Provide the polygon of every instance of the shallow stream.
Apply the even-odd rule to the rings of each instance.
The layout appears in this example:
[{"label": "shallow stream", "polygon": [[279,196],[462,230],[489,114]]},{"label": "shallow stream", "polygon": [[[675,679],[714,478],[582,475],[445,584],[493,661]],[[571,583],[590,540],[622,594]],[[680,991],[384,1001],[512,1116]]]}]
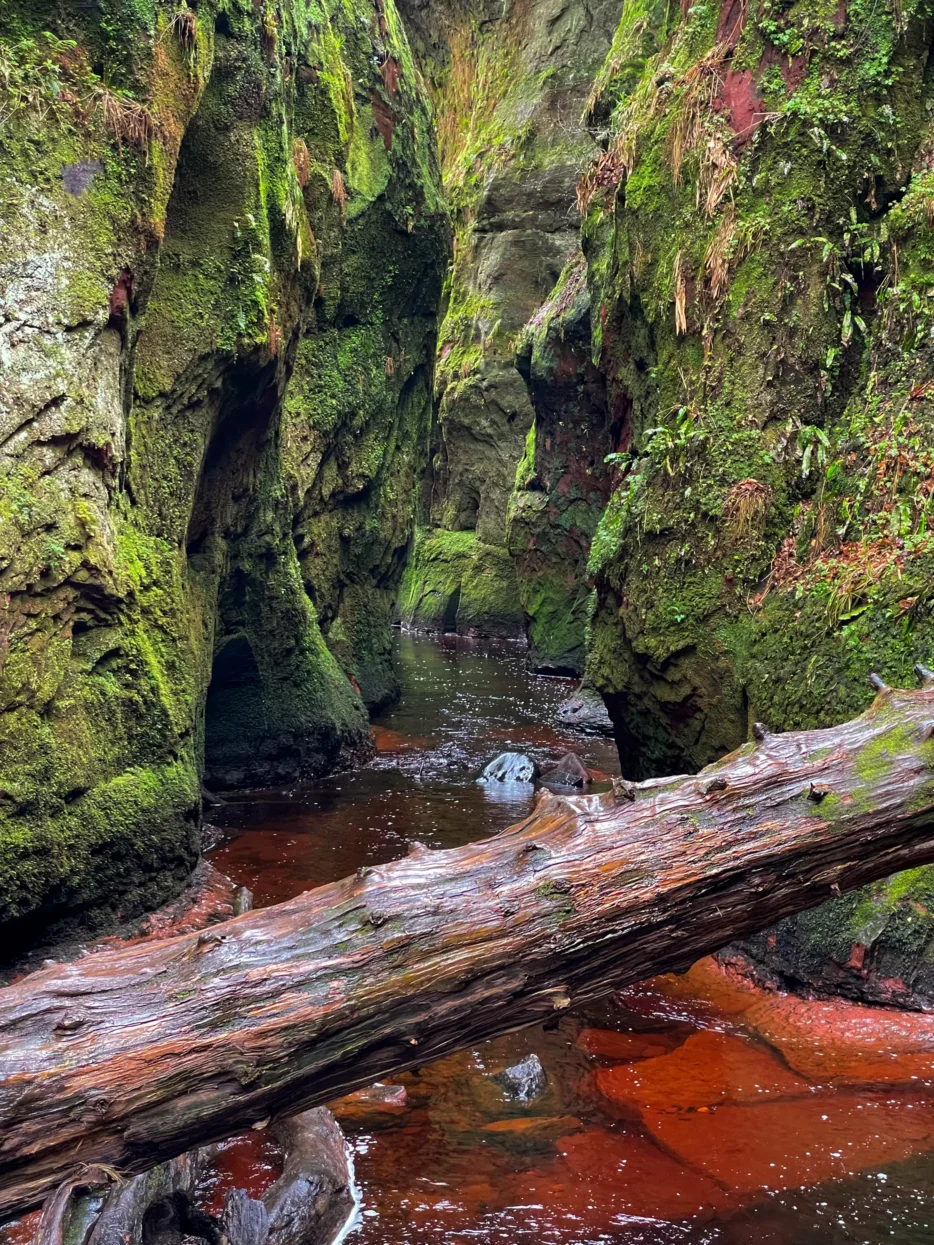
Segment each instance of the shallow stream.
[{"label": "shallow stream", "polygon": [[[756,989],[708,959],[682,978],[665,977],[623,992],[592,1013],[567,1015],[556,1028],[512,1034],[339,1102],[335,1109],[353,1147],[362,1206],[352,1240],[362,1245],[419,1245],[423,1242],[691,1245],[788,1245],[896,1241],[903,1245],[934,1241],[934,1019],[834,1002],[817,1003]],[[485,762],[504,750],[524,750],[540,760],[555,759],[570,746],[606,779],[618,770],[610,741],[566,735],[554,726],[554,710],[573,685],[527,675],[521,651],[450,638],[438,642],[402,635],[397,644],[403,699],[373,724],[378,753],[369,767],[294,791],[264,793],[221,808],[214,818],[224,838],[210,856],[217,867],[253,891],[256,905],[273,903],[371,864],[401,856],[413,839],[441,849],[494,833],[528,812],[532,794],[480,786],[475,777]],[[276,1156],[260,1134],[224,1146],[211,1193],[217,1206],[234,1183],[259,1194],[276,1175]],[[531,1101],[512,1100],[493,1076],[534,1052],[548,1081]]]}]

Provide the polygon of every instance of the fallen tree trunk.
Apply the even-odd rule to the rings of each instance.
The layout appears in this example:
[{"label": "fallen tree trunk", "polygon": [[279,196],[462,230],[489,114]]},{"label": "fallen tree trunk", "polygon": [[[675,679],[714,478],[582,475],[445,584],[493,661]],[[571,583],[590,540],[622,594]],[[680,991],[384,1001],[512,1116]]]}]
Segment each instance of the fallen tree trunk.
[{"label": "fallen tree trunk", "polygon": [[624,785],[605,797],[543,798],[529,819],[495,837],[443,853],[417,848],[407,857],[196,934],[97,954],[43,970],[0,993],[0,1216],[35,1206],[83,1162],[136,1172],[202,1144],[320,1103],[496,1034],[537,1022],[628,982],[676,967],[841,891],[934,858],[934,675],[916,693],[883,689],[865,715],[835,729],[773,736],[757,729],[757,740],[697,775]]}]

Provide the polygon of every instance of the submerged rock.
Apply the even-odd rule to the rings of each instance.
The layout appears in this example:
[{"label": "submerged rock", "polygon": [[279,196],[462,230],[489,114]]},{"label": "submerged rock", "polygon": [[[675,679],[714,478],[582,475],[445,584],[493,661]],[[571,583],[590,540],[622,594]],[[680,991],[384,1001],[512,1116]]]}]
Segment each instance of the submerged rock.
[{"label": "submerged rock", "polygon": [[539,774],[538,766],[530,757],[520,753],[507,752],[500,755],[486,766],[479,780],[486,783],[495,782],[531,783]]},{"label": "submerged rock", "polygon": [[590,773],[578,757],[574,753],[568,752],[556,763],[545,768],[542,772],[541,777],[545,782],[558,785],[572,787],[583,787],[591,781]]},{"label": "submerged rock", "polygon": [[505,1069],[492,1078],[504,1091],[507,1097],[515,1101],[526,1102],[539,1098],[546,1090],[548,1083],[547,1075],[538,1056],[532,1053],[518,1063]]}]

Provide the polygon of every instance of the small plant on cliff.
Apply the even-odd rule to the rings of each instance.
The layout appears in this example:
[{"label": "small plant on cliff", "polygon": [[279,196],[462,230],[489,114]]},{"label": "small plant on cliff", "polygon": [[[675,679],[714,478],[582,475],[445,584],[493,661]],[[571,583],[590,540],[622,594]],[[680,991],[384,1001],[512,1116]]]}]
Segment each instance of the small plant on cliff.
[{"label": "small plant on cliff", "polygon": [[822,428],[811,425],[802,425],[797,430],[796,444],[801,457],[801,474],[803,478],[807,478],[815,464],[819,470],[823,471],[827,466],[831,442],[827,434]]},{"label": "small plant on cliff", "polygon": [[43,32],[34,38],[24,38],[14,42],[0,41],[0,128],[20,114],[32,113],[42,121],[51,111],[87,128],[97,116],[115,138],[120,149],[125,141],[146,148],[154,136],[155,126],[149,109],[126,93],[112,88],[90,69],[86,52],[73,41],[60,39],[50,32]]},{"label": "small plant on cliff", "polygon": [[34,38],[23,38],[13,42],[0,41],[0,126],[20,111],[33,110],[44,116],[59,104],[68,104],[76,101],[72,80],[76,66],[83,66],[83,59],[77,51],[77,44],[71,40],[60,39],[50,32],[43,32]]},{"label": "small plant on cliff", "polygon": [[677,409],[674,428],[664,425],[647,429],[645,433],[646,441],[645,454],[657,464],[663,464],[668,475],[672,476],[684,470],[691,452],[699,447],[707,435],[699,425],[699,415],[694,407],[685,405]]}]

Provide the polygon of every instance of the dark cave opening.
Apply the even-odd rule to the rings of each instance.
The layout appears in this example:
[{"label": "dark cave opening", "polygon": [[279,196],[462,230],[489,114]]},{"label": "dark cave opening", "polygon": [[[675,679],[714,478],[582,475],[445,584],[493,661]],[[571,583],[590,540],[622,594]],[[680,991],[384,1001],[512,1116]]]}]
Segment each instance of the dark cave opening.
[{"label": "dark cave opening", "polygon": [[252,646],[245,636],[240,635],[230,639],[216,652],[205,707],[205,782],[207,786],[226,788],[241,785],[255,755],[259,742],[267,735],[267,728],[262,679]]}]

